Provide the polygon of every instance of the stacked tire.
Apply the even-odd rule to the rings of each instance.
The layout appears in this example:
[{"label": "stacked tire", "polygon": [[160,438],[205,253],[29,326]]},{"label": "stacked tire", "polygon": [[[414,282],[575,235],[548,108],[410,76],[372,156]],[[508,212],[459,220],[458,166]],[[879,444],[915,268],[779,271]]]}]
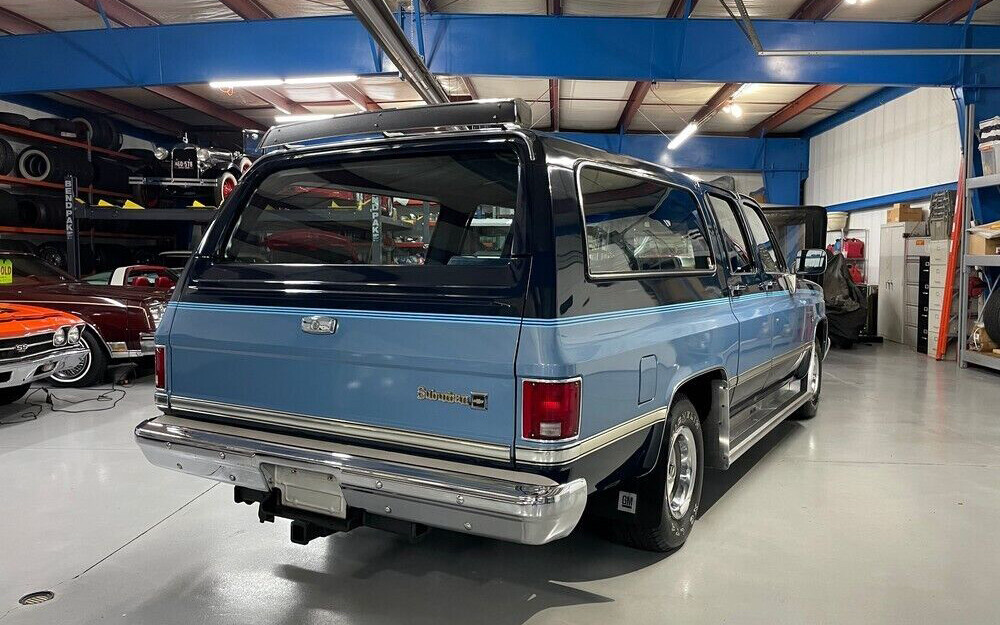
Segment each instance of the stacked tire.
[{"label": "stacked tire", "polygon": [[0,138],[0,175],[8,175],[14,171],[17,159],[16,154],[12,146],[7,140]]},{"label": "stacked tire", "polygon": [[77,149],[46,145],[28,146],[19,153],[16,164],[18,175],[29,180],[52,182],[61,182],[69,175],[75,176],[80,187],[91,186],[94,176],[94,170],[84,151]]},{"label": "stacked tire", "polygon": [[72,119],[71,123],[75,125],[80,133],[81,140],[89,140],[92,146],[113,150],[120,150],[123,143],[123,137],[111,120],[105,116],[95,115],[83,115]]}]

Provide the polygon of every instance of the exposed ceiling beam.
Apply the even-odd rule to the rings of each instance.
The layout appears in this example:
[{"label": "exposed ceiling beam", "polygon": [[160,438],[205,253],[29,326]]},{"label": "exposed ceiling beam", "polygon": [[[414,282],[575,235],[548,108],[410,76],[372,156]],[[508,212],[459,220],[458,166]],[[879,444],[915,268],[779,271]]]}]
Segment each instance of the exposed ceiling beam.
[{"label": "exposed ceiling beam", "polygon": [[96,12],[100,12],[99,5],[103,6],[105,15],[110,19],[122,25],[135,27],[159,25],[160,23],[148,14],[133,6],[121,0],[77,0],[78,3]]},{"label": "exposed ceiling beam", "polygon": [[49,29],[35,22],[9,10],[0,7],[0,30],[12,35],[31,34],[49,32]]},{"label": "exposed ceiling beam", "polygon": [[725,106],[726,106],[734,95],[743,85],[740,83],[726,83],[716,91],[712,97],[697,113],[691,120],[698,124],[702,124],[713,116]]},{"label": "exposed ceiling beam", "polygon": [[285,114],[309,114],[312,112],[304,106],[292,100],[274,89],[267,87],[259,87],[257,88],[246,88],[245,91],[264,101]]},{"label": "exposed ceiling beam", "polygon": [[255,0],[219,0],[228,8],[245,20],[252,20],[271,19],[275,17],[268,9]]},{"label": "exposed ceiling beam", "polygon": [[[915,21],[925,23],[951,23],[965,18],[972,6],[973,0],[946,0],[929,11]],[[980,8],[991,2],[991,0],[979,0],[976,8]]]},{"label": "exposed ceiling beam", "polygon": [[219,120],[240,128],[263,130],[267,128],[261,124],[189,91],[175,86],[146,87],[150,91],[179,103]]},{"label": "exposed ceiling beam", "polygon": [[442,104],[450,101],[447,93],[425,64],[406,36],[383,0],[343,0],[347,6],[391,60],[396,68],[413,87],[427,104]]},{"label": "exposed ceiling beam", "polygon": [[556,132],[560,130],[560,83],[559,79],[549,79],[550,123],[551,129]]},{"label": "exposed ceiling beam", "polygon": [[371,111],[380,110],[381,106],[373,100],[361,89],[357,85],[350,83],[338,83],[332,86],[349,100],[362,111]]},{"label": "exposed ceiling beam", "polygon": [[843,0],[805,0],[792,14],[789,19],[798,20],[824,20],[836,9],[842,4]]},{"label": "exposed ceiling beam", "polygon": [[103,109],[110,113],[121,115],[160,129],[176,134],[182,134],[187,128],[185,124],[161,114],[134,105],[97,91],[88,90],[84,91],[63,92],[58,95],[76,100],[84,104]]},{"label": "exposed ceiling beam", "polygon": [[[840,85],[817,85],[760,123],[748,132],[750,136],[761,136],[773,131],[842,88]],[[946,0],[915,20],[920,23],[950,23],[965,18],[971,8],[973,0]],[[792,17],[796,19],[821,19],[823,18],[796,17],[809,6],[820,4],[821,0],[810,0],[801,6]],[[977,8],[988,4],[992,0],[979,0]]]},{"label": "exposed ceiling beam", "polygon": [[624,132],[628,130],[635,116],[650,90],[653,83],[646,81],[637,81],[632,89],[617,125],[618,132]]},{"label": "exposed ceiling beam", "polygon": [[[672,18],[685,18],[685,11],[687,0],[673,0],[672,4],[668,10],[667,17]],[[691,11],[693,11],[699,0],[691,0]]]},{"label": "exposed ceiling beam", "polygon": [[776,129],[844,87],[840,85],[817,85],[761,122],[749,131],[749,135],[755,137],[764,135]]}]

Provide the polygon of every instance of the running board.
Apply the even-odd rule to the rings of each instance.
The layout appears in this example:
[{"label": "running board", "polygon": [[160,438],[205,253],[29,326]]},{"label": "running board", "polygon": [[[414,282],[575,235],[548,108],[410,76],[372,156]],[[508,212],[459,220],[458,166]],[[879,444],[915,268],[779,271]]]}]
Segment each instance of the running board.
[{"label": "running board", "polygon": [[750,435],[740,441],[729,450],[727,461],[727,468],[754,445],[801,406],[811,399],[812,394],[806,391],[790,401],[787,405],[772,416],[760,427]]}]

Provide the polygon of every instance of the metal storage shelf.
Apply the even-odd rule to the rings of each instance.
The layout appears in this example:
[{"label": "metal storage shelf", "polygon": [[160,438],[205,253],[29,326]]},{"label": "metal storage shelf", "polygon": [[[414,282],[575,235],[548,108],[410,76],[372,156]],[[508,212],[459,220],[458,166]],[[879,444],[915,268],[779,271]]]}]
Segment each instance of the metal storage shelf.
[{"label": "metal storage shelf", "polygon": [[966,183],[967,187],[966,188],[970,190],[972,189],[983,188],[993,186],[1000,186],[1000,174],[989,175],[967,178]]},{"label": "metal storage shelf", "polygon": [[[45,181],[41,181],[22,178],[16,176],[0,175],[0,183],[22,185],[61,190],[64,190],[64,184]],[[91,186],[81,188],[78,190],[101,196],[125,198],[133,197],[130,194],[103,190],[97,189]]]},{"label": "metal storage shelf", "polygon": [[36,139],[52,143],[78,148],[121,159],[137,161],[142,159],[136,156],[108,149],[93,146],[86,142],[77,141],[51,135],[20,127],[0,124],[0,134],[17,136],[23,138]]},{"label": "metal storage shelf", "polygon": [[1000,255],[995,255],[991,256],[987,255],[965,255],[965,262],[966,266],[1000,267]]},{"label": "metal storage shelf", "polygon": [[963,364],[972,364],[1000,371],[1000,356],[995,356],[977,352],[965,350],[963,356]]},{"label": "metal storage shelf", "polygon": [[218,213],[218,209],[211,208],[207,209],[195,208],[163,209],[132,209],[110,208],[97,208],[89,206],[79,206],[74,212],[76,219],[106,220],[117,221],[179,221],[205,223],[213,221]]}]

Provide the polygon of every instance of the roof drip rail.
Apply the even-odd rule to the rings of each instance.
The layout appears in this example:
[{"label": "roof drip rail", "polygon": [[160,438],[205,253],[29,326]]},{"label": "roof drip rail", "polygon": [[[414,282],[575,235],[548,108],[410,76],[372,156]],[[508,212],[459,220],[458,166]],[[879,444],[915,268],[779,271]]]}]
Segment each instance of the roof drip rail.
[{"label": "roof drip rail", "polygon": [[341,116],[328,119],[274,126],[265,133],[260,142],[260,150],[338,137],[378,133],[382,134],[449,129],[467,130],[471,127],[507,127],[530,128],[532,115],[530,106],[522,99],[501,100],[482,100],[400,109],[375,111]]}]

